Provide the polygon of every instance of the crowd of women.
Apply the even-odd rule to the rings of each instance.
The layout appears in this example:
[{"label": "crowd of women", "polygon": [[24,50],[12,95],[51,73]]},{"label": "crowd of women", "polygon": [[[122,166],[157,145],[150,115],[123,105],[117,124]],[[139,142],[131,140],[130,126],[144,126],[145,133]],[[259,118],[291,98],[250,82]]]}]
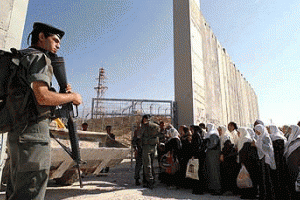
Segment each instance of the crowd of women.
[{"label": "crowd of women", "polygon": [[[160,181],[166,184],[170,187],[185,188],[192,188],[192,193],[197,194],[210,193],[216,195],[232,193],[248,199],[300,199],[297,191],[297,177],[300,178],[299,174],[300,160],[300,129],[298,125],[285,126],[281,128],[274,125],[270,125],[265,127],[262,121],[258,120],[254,123],[254,128],[237,127],[236,123],[230,122],[227,127],[223,126],[216,127],[213,123],[203,124],[199,124],[199,126],[180,126],[178,131],[171,125],[167,125],[166,130],[162,125],[160,130],[166,137],[161,140],[158,149],[158,160],[167,152],[171,152],[175,159],[179,160],[180,168],[176,173],[171,175],[162,171],[159,175]],[[243,165],[249,173],[252,183],[252,187],[240,189],[237,185],[237,177]],[[198,159],[199,166],[198,173],[199,180],[186,178],[186,171],[188,162],[191,158]]]}]

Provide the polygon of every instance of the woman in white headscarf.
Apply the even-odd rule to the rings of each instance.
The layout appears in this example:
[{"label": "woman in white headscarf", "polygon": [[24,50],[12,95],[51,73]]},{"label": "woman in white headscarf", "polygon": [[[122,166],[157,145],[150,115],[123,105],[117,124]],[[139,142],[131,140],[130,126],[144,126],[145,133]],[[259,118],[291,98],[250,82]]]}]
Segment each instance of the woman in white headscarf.
[{"label": "woman in white headscarf", "polygon": [[218,129],[220,137],[221,149],[220,162],[221,160],[220,166],[221,174],[222,192],[225,192],[230,191],[233,193],[237,193],[237,188],[236,181],[237,171],[239,167],[237,163],[237,152],[235,148],[234,147],[234,142],[233,138],[225,126],[219,126]]},{"label": "woman in white headscarf", "polygon": [[195,125],[191,125],[190,128],[191,129],[193,134],[192,137],[191,143],[192,151],[192,156],[196,159],[198,159],[199,163],[198,174],[199,180],[193,180],[192,183],[192,193],[195,194],[200,195],[204,193],[204,191],[207,187],[206,188],[205,175],[205,166],[204,166],[206,154],[206,144],[204,143],[203,132],[201,128],[199,126]]},{"label": "woman in white headscarf", "polygon": [[251,199],[255,198],[258,193],[257,187],[259,183],[259,179],[257,175],[258,170],[259,172],[258,157],[257,150],[255,146],[255,140],[251,136],[247,130],[247,128],[241,127],[237,129],[237,132],[239,137],[238,144],[238,155],[239,159],[238,159],[240,164],[245,166],[250,175],[251,181],[252,179],[253,186],[252,188],[242,189],[241,192],[242,196],[241,197],[242,199],[246,198],[247,199]]},{"label": "woman in white headscarf", "polygon": [[287,159],[294,151],[298,149],[300,145],[298,141],[299,141],[300,137],[300,130],[299,126],[295,125],[291,125],[288,131],[289,135],[290,135],[288,140],[287,141],[285,150],[284,155],[286,158]]},{"label": "woman in white headscarf", "polygon": [[206,127],[207,127],[207,133],[205,137],[206,142],[207,146],[206,157],[205,162],[207,179],[207,183],[209,192],[213,194],[221,194],[221,187],[220,166],[220,153],[221,151],[219,133],[216,128],[214,124],[210,123],[208,123]]},{"label": "woman in white headscarf", "polygon": [[276,125],[269,125],[270,135],[270,137],[273,143],[275,142],[273,141],[282,140],[285,144],[287,141],[287,140],[283,133],[283,131],[282,133]]},{"label": "woman in white headscarf", "polygon": [[269,125],[270,137],[272,141],[274,152],[275,161],[276,165],[276,169],[273,175],[273,180],[275,195],[277,199],[285,199],[289,196],[288,187],[287,188],[288,183],[286,178],[287,176],[287,169],[285,160],[283,154],[284,156],[284,150],[285,144],[287,141],[286,137],[283,134],[276,125]]},{"label": "woman in white headscarf", "polygon": [[218,130],[220,138],[221,151],[224,147],[225,142],[230,141],[232,143],[233,143],[233,139],[230,134],[227,130],[226,126],[222,126],[224,125],[220,126],[219,126],[217,130]]},{"label": "woman in white headscarf", "polygon": [[230,122],[228,125],[228,129],[230,133],[232,138],[233,138],[234,144],[234,145],[237,149],[238,138],[237,131],[238,128],[236,123],[234,122]]},{"label": "woman in white headscarf", "polygon": [[300,161],[300,130],[299,126],[295,125],[291,125],[288,131],[289,133],[289,138],[286,144],[284,155],[285,157],[289,175],[289,187],[292,195],[292,199],[300,199],[300,195],[296,193],[295,188],[295,183],[297,179],[299,173]]},{"label": "woman in white headscarf", "polygon": [[[181,146],[180,135],[178,131],[175,128],[171,127],[167,130],[166,134],[167,138],[168,138],[165,144],[165,150],[166,154],[168,152],[172,153],[174,160],[179,160],[179,155],[181,150]],[[173,188],[177,185],[178,182],[175,180],[178,180],[179,172],[174,173],[173,175],[165,173],[161,173],[161,180],[162,182],[167,184],[168,187]]]},{"label": "woman in white headscarf", "polygon": [[276,168],[273,147],[271,139],[267,130],[263,125],[259,124],[255,126],[254,130],[258,137],[256,144],[259,160],[260,171],[261,171],[259,187],[259,193],[260,199],[275,199],[273,183],[271,177],[271,169],[275,170]]}]

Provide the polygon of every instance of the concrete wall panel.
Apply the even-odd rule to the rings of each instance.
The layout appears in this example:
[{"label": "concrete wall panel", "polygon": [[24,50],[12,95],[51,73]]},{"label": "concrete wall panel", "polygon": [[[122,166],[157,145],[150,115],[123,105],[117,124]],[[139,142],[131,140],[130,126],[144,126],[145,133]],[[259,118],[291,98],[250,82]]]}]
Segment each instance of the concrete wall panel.
[{"label": "concrete wall panel", "polygon": [[218,125],[222,124],[227,125],[231,120],[242,126],[250,126],[259,116],[257,98],[253,89],[233,63],[230,57],[217,39],[200,11],[200,0],[183,0],[185,1],[174,0],[174,60],[175,82],[175,98],[178,108],[178,125],[186,124],[186,125],[212,122]]},{"label": "concrete wall panel", "polygon": [[9,49],[13,47],[19,49],[21,46],[22,36],[24,28],[27,11],[28,3],[29,0],[1,0],[0,3],[0,48],[8,51]]}]

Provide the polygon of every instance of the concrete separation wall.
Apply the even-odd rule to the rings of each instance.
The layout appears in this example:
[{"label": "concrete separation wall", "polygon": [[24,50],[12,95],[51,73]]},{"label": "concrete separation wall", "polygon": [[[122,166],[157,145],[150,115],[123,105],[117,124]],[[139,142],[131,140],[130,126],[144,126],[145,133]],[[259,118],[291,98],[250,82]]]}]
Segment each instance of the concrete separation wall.
[{"label": "concrete separation wall", "polygon": [[9,49],[13,47],[19,49],[21,48],[22,35],[23,33],[25,22],[27,12],[28,2],[30,0],[1,0],[0,3],[0,49],[6,50],[9,51]]},{"label": "concrete separation wall", "polygon": [[216,37],[200,11],[200,0],[173,0],[173,7],[174,35],[174,65],[175,87],[175,100],[177,104],[178,114],[178,125],[187,125],[212,122],[218,125],[225,125],[232,121],[236,122],[241,126],[250,126],[259,116],[257,97],[252,87],[236,67],[231,59]]}]

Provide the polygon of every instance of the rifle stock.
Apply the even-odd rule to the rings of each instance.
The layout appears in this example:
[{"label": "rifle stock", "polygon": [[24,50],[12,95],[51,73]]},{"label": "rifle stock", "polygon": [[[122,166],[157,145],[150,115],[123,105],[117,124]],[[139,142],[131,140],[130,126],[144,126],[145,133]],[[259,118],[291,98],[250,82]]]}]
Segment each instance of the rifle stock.
[{"label": "rifle stock", "polygon": [[[67,119],[67,127],[69,131],[69,137],[71,145],[71,150],[69,154],[74,161],[75,161],[77,169],[78,169],[80,185],[81,189],[83,187],[82,182],[80,170],[81,159],[80,154],[79,143],[77,131],[77,127],[76,123],[73,118],[78,116],[78,109],[77,109],[77,113],[75,117],[73,109],[73,105],[72,103],[68,103],[63,105],[62,105],[61,109],[55,111],[55,117],[62,117]],[[66,93],[67,91],[67,84],[68,84],[66,75],[65,64],[63,57],[51,57],[51,62],[53,69],[54,74],[56,78],[60,89],[59,92],[62,93]]]}]

